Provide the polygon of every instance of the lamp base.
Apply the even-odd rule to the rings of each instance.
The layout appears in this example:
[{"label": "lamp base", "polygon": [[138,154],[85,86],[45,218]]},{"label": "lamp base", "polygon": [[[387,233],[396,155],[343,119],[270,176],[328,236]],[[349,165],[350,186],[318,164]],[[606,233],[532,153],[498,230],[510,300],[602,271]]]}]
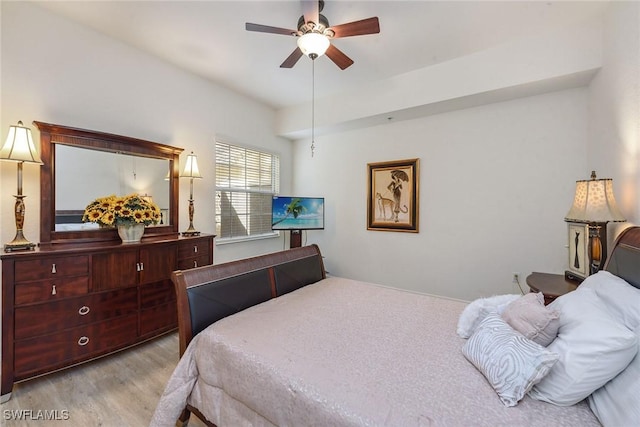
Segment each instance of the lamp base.
[{"label": "lamp base", "polygon": [[4,251],[9,252],[27,250],[33,250],[36,246],[34,243],[30,242],[25,238],[21,229],[18,229],[14,238],[13,241],[8,243],[4,245]]},{"label": "lamp base", "polygon": [[595,274],[603,268],[607,257],[606,254],[606,223],[589,223],[589,242],[590,274]]},{"label": "lamp base", "polygon": [[199,236],[200,234],[200,232],[195,230],[192,223],[191,222],[189,228],[185,231],[181,233],[183,237],[184,236]]},{"label": "lamp base", "polygon": [[193,178],[191,178],[191,193],[189,201],[189,227],[185,232],[181,232],[182,236],[196,236],[200,235],[200,232],[195,230],[193,223],[194,212],[195,212],[193,196]]}]

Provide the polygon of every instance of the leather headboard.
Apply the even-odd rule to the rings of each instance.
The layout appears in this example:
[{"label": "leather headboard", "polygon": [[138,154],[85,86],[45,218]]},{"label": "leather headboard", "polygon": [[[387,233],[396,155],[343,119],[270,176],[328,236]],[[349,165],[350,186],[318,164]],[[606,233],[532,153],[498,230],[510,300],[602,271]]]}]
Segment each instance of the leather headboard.
[{"label": "leather headboard", "polygon": [[635,287],[640,289],[640,250],[624,247],[618,247],[608,263],[607,271],[623,279]]},{"label": "leather headboard", "polygon": [[325,276],[321,258],[316,256],[276,265],[273,268],[275,277],[276,295],[280,296],[295,290],[303,286],[322,280]]},{"label": "leather headboard", "polygon": [[226,279],[220,281],[189,288],[187,292],[190,309],[191,325],[194,336],[211,324],[223,318],[270,299],[272,297],[268,270],[259,270]]},{"label": "leather headboard", "polygon": [[606,270],[617,276],[622,278],[633,286],[640,289],[640,227],[630,227],[625,230],[618,236],[610,257],[607,261]]}]

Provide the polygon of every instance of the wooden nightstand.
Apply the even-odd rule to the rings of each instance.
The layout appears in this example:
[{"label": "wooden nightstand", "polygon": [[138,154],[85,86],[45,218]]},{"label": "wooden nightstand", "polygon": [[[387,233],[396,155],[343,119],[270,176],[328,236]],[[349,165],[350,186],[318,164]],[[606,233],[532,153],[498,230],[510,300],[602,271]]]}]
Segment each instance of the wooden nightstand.
[{"label": "wooden nightstand", "polygon": [[580,283],[572,280],[566,279],[564,275],[560,274],[555,274],[534,272],[525,279],[532,292],[542,292],[545,300],[545,305],[550,303],[558,297],[576,289]]}]

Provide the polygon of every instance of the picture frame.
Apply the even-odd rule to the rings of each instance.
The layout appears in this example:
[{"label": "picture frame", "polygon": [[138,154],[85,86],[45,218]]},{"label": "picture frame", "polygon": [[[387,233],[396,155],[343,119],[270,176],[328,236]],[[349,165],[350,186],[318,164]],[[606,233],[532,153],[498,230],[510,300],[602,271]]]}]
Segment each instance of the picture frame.
[{"label": "picture frame", "polygon": [[569,246],[568,255],[568,270],[565,275],[577,279],[584,279],[589,275],[590,267],[589,244],[589,228],[588,224],[584,223],[568,222],[568,240]]},{"label": "picture frame", "polygon": [[368,163],[367,229],[374,231],[383,231],[418,232],[419,204],[418,192],[419,186],[419,159],[409,159],[372,163]]}]

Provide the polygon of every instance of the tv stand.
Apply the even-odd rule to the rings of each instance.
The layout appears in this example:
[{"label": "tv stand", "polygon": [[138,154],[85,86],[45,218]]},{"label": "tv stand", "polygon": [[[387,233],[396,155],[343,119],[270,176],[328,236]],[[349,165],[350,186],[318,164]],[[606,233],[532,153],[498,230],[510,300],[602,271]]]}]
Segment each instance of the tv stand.
[{"label": "tv stand", "polygon": [[290,248],[294,248],[301,247],[302,245],[302,230],[290,230]]}]

